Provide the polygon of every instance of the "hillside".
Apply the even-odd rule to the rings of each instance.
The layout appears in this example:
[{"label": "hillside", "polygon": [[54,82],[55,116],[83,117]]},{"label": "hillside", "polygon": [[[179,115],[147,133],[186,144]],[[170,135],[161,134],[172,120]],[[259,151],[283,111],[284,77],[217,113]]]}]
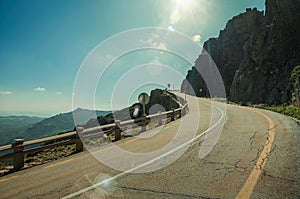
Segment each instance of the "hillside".
[{"label": "hillside", "polygon": [[[197,75],[199,67],[208,67],[203,65],[199,64],[206,53],[210,55],[217,66],[223,78],[227,96],[230,101],[249,103],[276,105],[290,102],[292,98],[293,88],[290,83],[290,79],[293,69],[300,64],[300,15],[299,11],[300,7],[300,1],[288,0],[281,1],[275,0],[266,0],[266,6],[265,13],[254,8],[247,8],[246,12],[242,13],[228,21],[224,30],[221,30],[218,38],[212,38],[205,42],[203,47],[205,49],[196,61],[193,69],[189,71],[182,85],[182,91],[188,81],[197,96],[209,96],[204,82],[200,75]],[[205,91],[200,94],[200,90]]]},{"label": "hillside", "polygon": [[[115,118],[119,120],[127,120],[141,116],[143,112],[143,107],[139,102],[129,107],[113,113],[110,111],[95,111],[84,109],[77,108],[74,112],[61,113],[48,118],[35,118],[25,117],[27,122],[20,122],[22,118],[20,117],[7,117],[10,119],[2,120],[0,131],[0,146],[12,143],[13,139],[18,138],[22,138],[26,140],[32,140],[50,136],[74,130],[75,126],[74,121],[74,115],[76,118],[77,125],[83,125],[88,128],[104,124],[113,123]],[[150,100],[149,104],[146,105],[146,114],[152,114],[161,111],[171,110],[173,108],[177,108],[184,103],[182,99],[167,91],[156,89],[151,91]],[[136,117],[133,116],[134,109],[138,108],[138,113]]]},{"label": "hillside", "polygon": [[[51,117],[45,119],[43,118],[36,118],[24,117],[27,118],[26,122],[20,122],[22,118],[16,117],[6,117],[11,119],[1,120],[2,116],[0,119],[1,124],[0,131],[0,145],[12,144],[13,139],[18,138],[23,138],[26,140],[31,140],[55,135],[59,133],[75,130],[74,129],[75,126],[73,116],[73,112],[68,112],[66,113],[61,113]],[[86,116],[91,116],[95,115],[95,111],[84,109],[76,109],[75,112],[80,112],[80,114],[75,114],[83,117],[81,118],[77,118],[77,121],[81,122],[81,124],[85,124],[91,117],[88,120]],[[108,114],[111,111],[96,111],[96,115],[99,116]]]},{"label": "hillside", "polygon": [[26,128],[31,125],[40,121],[44,119],[44,118],[37,117],[21,116],[3,116],[1,117],[0,118],[0,145],[8,144],[12,143],[10,141],[18,137],[17,135]]}]

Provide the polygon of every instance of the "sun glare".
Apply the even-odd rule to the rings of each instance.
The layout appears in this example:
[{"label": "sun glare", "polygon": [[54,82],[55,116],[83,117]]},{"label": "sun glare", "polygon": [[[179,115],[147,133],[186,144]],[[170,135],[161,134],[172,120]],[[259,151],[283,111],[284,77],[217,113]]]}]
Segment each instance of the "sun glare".
[{"label": "sun glare", "polygon": [[185,17],[194,9],[195,3],[196,0],[173,0],[174,9],[171,14],[170,17],[170,24],[177,24],[183,16],[184,17]]},{"label": "sun glare", "polygon": [[177,6],[181,9],[185,9],[183,10],[187,9],[191,9],[193,6],[194,0],[176,0],[176,2]]},{"label": "sun glare", "polygon": [[176,24],[177,26],[180,21],[187,21],[190,23],[191,20],[197,11],[198,15],[201,10],[200,4],[201,4],[203,0],[173,0],[172,3],[173,8],[170,14],[170,21],[169,19],[170,24],[175,26]]}]

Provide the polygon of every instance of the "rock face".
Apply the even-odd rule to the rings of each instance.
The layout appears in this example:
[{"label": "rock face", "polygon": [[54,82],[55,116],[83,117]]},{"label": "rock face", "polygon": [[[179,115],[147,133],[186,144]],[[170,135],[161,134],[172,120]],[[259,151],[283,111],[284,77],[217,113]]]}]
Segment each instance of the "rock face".
[{"label": "rock face", "polygon": [[[176,109],[180,107],[180,105],[184,104],[184,100],[176,95],[165,90],[157,89],[155,89],[151,91],[150,95],[150,99],[149,103],[145,106],[146,111],[144,112],[148,115],[150,114],[154,114],[160,111],[162,112],[167,111],[174,109]],[[89,128],[97,126],[102,125],[110,124],[115,122],[115,120],[119,120],[123,121],[138,118],[143,116],[143,105],[139,103],[136,103],[131,106],[115,112],[108,114],[104,116],[100,116],[94,119],[90,120],[86,123],[85,128]],[[135,114],[135,110],[137,110],[136,112]]]},{"label": "rock face", "polygon": [[[246,12],[232,18],[227,24],[224,30],[220,31],[219,37],[210,39],[204,43],[204,48],[212,58],[219,69],[223,79],[228,99],[232,101],[270,104],[274,105],[284,103],[291,99],[291,87],[289,83],[289,78],[294,67],[300,63],[300,1],[288,0],[266,0],[266,10],[265,14],[255,8],[253,9],[247,8]],[[195,62],[195,68],[189,71],[183,86],[187,80],[194,89],[197,96],[208,96],[209,94],[205,89],[205,85],[203,80],[200,75],[197,75],[197,63],[201,56]],[[206,91],[199,94],[199,89]],[[200,76],[197,80],[193,79],[196,76]],[[202,55],[207,52],[203,51]]]},{"label": "rock face", "polygon": [[158,112],[159,111],[168,111],[170,110],[179,108],[181,104],[184,104],[183,99],[182,99],[174,94],[169,92],[165,90],[157,89],[153,90],[152,90],[150,94],[150,100],[148,105],[147,103],[146,110],[147,114],[153,114]]}]

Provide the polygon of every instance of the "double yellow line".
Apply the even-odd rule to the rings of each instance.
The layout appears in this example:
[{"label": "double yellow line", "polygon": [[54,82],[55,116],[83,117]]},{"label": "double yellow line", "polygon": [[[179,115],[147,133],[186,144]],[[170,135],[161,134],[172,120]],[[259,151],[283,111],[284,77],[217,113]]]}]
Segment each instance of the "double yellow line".
[{"label": "double yellow line", "polygon": [[264,167],[266,164],[269,155],[271,151],[272,145],[274,141],[275,135],[275,126],[273,120],[269,117],[261,112],[251,108],[246,108],[257,113],[265,118],[268,122],[269,126],[268,133],[268,137],[265,145],[263,150],[258,158],[254,168],[253,169],[250,174],[236,198],[237,199],[246,199],[250,198],[251,194],[252,194],[260,176]]}]

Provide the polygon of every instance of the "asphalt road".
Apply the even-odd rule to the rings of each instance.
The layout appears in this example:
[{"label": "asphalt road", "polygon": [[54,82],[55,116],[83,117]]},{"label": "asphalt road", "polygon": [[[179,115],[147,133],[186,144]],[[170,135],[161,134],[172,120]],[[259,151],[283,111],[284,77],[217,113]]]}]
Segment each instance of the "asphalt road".
[{"label": "asphalt road", "polygon": [[[213,123],[220,123],[216,126],[209,126],[214,108],[211,108],[209,101],[205,99],[198,99],[188,96],[189,101],[196,100],[198,108],[192,103],[190,113],[181,119],[165,125],[161,131],[149,131],[143,134],[148,138],[134,137],[128,138],[117,143],[120,148],[135,153],[144,153],[161,149],[168,143],[177,138],[178,129],[182,127],[186,132],[186,134],[193,133],[193,128],[188,129],[189,126],[194,127],[197,122],[196,138],[191,141],[185,141],[186,145],[175,144],[173,149],[152,161],[145,161],[143,166],[133,165],[125,172],[113,169],[99,162],[94,156],[108,154],[110,145],[92,153],[86,151],[46,164],[11,174],[0,178],[0,198],[148,198],[294,198],[300,198],[300,125],[291,118],[273,112],[232,105],[226,105],[226,114],[218,110],[214,116]],[[221,127],[225,121],[223,131],[215,145],[207,156],[199,159],[199,151],[207,139],[206,135],[215,128]],[[134,172],[142,172],[143,168],[153,169],[155,165],[163,165],[179,153],[178,159],[170,164],[158,170],[145,173],[131,173]],[[110,155],[112,160],[118,158],[118,154]],[[128,164],[130,160],[124,161],[124,165]]]}]

